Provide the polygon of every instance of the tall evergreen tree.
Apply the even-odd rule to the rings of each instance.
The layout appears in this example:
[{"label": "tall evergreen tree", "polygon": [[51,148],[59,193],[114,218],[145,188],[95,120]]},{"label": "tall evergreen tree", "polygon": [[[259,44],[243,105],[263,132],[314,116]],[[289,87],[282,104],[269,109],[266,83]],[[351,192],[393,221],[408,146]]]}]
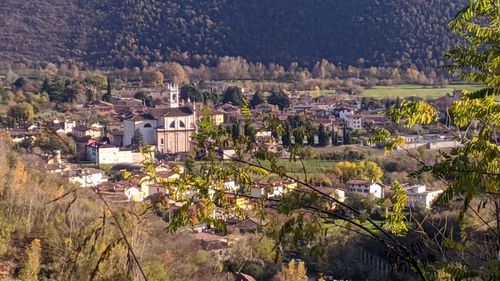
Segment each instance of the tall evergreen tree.
[{"label": "tall evergreen tree", "polygon": [[137,147],[143,146],[145,144],[143,135],[142,134],[139,129],[135,129],[135,130],[132,137],[132,145],[136,146]]},{"label": "tall evergreen tree", "polygon": [[315,145],[315,142],[316,130],[312,124],[308,124],[310,125],[306,127],[306,133],[307,141],[308,145],[313,146]]},{"label": "tall evergreen tree", "polygon": [[107,93],[102,96],[102,100],[106,102],[111,102],[112,100],[112,87],[111,82],[109,77],[106,78],[107,84]]},{"label": "tall evergreen tree", "polygon": [[238,138],[239,138],[241,133],[240,131],[240,127],[238,123],[233,123],[232,126],[232,137],[235,142]]},{"label": "tall evergreen tree", "polygon": [[319,146],[324,147],[328,146],[329,144],[329,137],[327,131],[326,132],[326,127],[322,124],[321,123],[319,127],[318,138]]},{"label": "tall evergreen tree", "polygon": [[288,121],[285,121],[284,128],[284,133],[282,137],[282,143],[284,147],[289,147],[291,144],[291,129],[290,125]]},{"label": "tall evergreen tree", "polygon": [[343,130],[343,144],[346,145],[350,144],[351,143],[350,138],[349,132],[346,126],[347,125],[344,125]]},{"label": "tall evergreen tree", "polygon": [[337,146],[338,144],[338,135],[336,131],[332,131],[332,146]]}]

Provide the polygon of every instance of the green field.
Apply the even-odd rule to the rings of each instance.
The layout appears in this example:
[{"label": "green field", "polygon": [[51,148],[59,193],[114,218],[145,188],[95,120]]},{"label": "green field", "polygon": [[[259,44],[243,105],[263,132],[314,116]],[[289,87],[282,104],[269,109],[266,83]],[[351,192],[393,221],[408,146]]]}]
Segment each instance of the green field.
[{"label": "green field", "polygon": [[[305,159],[304,164],[306,172],[309,178],[316,176],[320,176],[324,175],[332,170],[335,163],[335,161],[324,160],[312,159]],[[279,165],[284,167],[287,172],[287,175],[294,177],[301,180],[305,180],[305,176],[301,161],[291,161],[283,159],[278,161]],[[272,174],[264,177],[256,176],[262,180],[278,179],[279,178],[276,174]]]},{"label": "green field", "polygon": [[406,85],[390,86],[377,86],[371,89],[365,90],[362,95],[364,97],[371,97],[379,99],[386,98],[391,98],[402,97],[402,98],[415,96],[425,98],[436,98],[452,93],[456,89],[465,89],[471,91],[477,90],[482,88],[484,86],[478,85],[456,84],[441,88],[435,88],[428,86],[429,87],[418,85],[410,85]]}]

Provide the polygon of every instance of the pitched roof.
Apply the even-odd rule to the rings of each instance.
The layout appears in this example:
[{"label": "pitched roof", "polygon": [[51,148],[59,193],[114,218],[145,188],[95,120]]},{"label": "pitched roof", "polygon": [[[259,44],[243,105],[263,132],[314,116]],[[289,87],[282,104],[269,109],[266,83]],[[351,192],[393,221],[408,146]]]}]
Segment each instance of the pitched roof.
[{"label": "pitched roof", "polygon": [[131,115],[130,115],[125,118],[125,120],[136,121],[153,120],[157,119],[152,115],[148,113],[135,113]]},{"label": "pitched roof", "polygon": [[150,112],[153,116],[158,117],[172,117],[189,116],[193,114],[193,110],[189,107],[179,107],[177,108],[156,108],[150,109]]},{"label": "pitched roof", "polygon": [[369,185],[373,183],[376,183],[374,182],[369,180],[357,179],[352,179],[354,180],[350,180],[346,183],[349,185]]}]

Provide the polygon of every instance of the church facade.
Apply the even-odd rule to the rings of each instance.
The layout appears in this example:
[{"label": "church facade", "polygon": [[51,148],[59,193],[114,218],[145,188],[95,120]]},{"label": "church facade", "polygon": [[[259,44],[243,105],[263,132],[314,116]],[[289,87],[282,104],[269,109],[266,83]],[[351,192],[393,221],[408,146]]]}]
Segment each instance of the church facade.
[{"label": "church facade", "polygon": [[173,154],[189,152],[192,147],[192,138],[196,130],[196,113],[191,105],[181,106],[179,102],[179,93],[177,85],[167,85],[166,90],[155,96],[156,97],[161,96],[163,101],[154,108],[149,109],[145,112],[132,114],[124,119],[124,138],[123,142],[124,146],[131,145],[135,130],[137,130],[141,133],[146,144],[154,145],[160,154]]}]

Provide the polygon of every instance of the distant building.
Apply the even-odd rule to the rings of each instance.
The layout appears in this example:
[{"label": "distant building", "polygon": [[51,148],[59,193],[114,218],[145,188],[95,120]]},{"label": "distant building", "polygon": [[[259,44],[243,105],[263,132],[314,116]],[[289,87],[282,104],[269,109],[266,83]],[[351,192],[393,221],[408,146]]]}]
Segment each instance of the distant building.
[{"label": "distant building", "polygon": [[261,197],[274,198],[283,195],[289,192],[289,191],[297,189],[298,185],[295,181],[288,180],[286,181],[279,181],[267,183],[257,183],[251,186],[251,196],[255,198],[263,198]]},{"label": "distant building", "polygon": [[225,104],[221,105],[216,108],[216,111],[222,113],[224,116],[224,123],[226,124],[233,123],[237,123],[241,116],[242,116],[240,107],[227,103]]},{"label": "distant building", "polygon": [[224,123],[224,112],[218,111],[213,111],[210,113],[211,121],[214,125],[218,126]]},{"label": "distant building", "polygon": [[156,130],[158,126],[158,122],[154,116],[149,113],[136,113],[128,116],[124,119],[123,124],[124,129],[123,140],[123,146],[128,146],[132,145],[132,139],[136,130],[140,130],[139,131],[143,137],[145,144],[156,145]]},{"label": "distant building", "polygon": [[369,180],[355,179],[354,180],[350,180],[347,182],[348,190],[351,193],[357,193],[366,195],[371,194],[372,194],[377,198],[383,198],[384,194],[383,193],[383,187],[379,184],[374,181]]},{"label": "distant building", "polygon": [[96,101],[92,101],[86,104],[84,107],[85,110],[89,110],[93,112],[105,115],[115,114],[116,113],[114,107],[114,105],[110,103],[98,100]]},{"label": "distant building", "polygon": [[66,134],[71,133],[76,126],[76,122],[67,120],[63,121],[62,122],[56,119],[56,120],[53,121],[54,126],[57,133]]},{"label": "distant building", "polygon": [[444,190],[440,190],[428,191],[425,185],[415,185],[407,188],[407,193],[408,199],[407,206],[412,208],[416,208],[416,207],[428,209],[431,208],[432,204]]},{"label": "distant building", "polygon": [[87,137],[90,138],[94,139],[98,139],[102,137],[103,133],[103,128],[102,126],[98,124],[94,124],[90,126],[89,126],[81,124],[74,127],[73,126],[72,132],[71,132],[74,137],[78,139],[83,139]]},{"label": "distant building", "polygon": [[26,140],[31,141],[35,140],[35,130],[28,129],[24,128],[17,128],[15,129],[0,129],[0,132],[4,132],[8,134],[14,143],[20,143]]},{"label": "distant building", "polygon": [[62,175],[67,178],[72,183],[80,184],[83,187],[95,187],[100,184],[108,181],[104,174],[104,172],[100,170],[91,168],[87,168],[83,169],[77,169],[69,171]]},{"label": "distant building", "polygon": [[[339,202],[344,202],[346,198],[346,194],[345,190],[337,188],[326,187],[318,186],[314,186],[314,189],[310,187],[305,186],[301,186],[301,187],[298,191],[306,193],[315,193],[320,196],[324,196],[325,195],[329,197],[335,199]],[[334,210],[337,206],[337,204],[332,202],[326,199],[325,208]],[[318,192],[324,194],[324,195],[318,194]]]},{"label": "distant building", "polygon": [[337,110],[339,111],[338,112],[339,118],[343,120],[347,120],[347,118],[353,115],[354,115],[354,111],[352,109],[346,108],[341,108]]},{"label": "distant building", "polygon": [[180,107],[176,108],[169,108],[153,109],[154,115],[158,118],[158,122],[157,135],[156,133],[158,151],[163,154],[172,154],[189,152],[192,147],[192,137],[195,132],[196,115],[192,108],[188,107]]},{"label": "distant building", "polygon": [[347,127],[355,130],[362,129],[363,127],[362,117],[359,115],[351,115],[346,118]]},{"label": "distant building", "polygon": [[155,145],[158,151],[162,154],[173,154],[189,152],[192,147],[192,137],[196,129],[196,115],[192,106],[179,106],[179,93],[176,85],[169,84],[166,91],[151,94],[155,97],[166,99],[159,107],[150,109],[144,113],[137,113],[127,116],[124,120],[124,128],[123,145],[127,146],[131,145],[133,136],[136,129],[140,131],[146,144]]},{"label": "distant building", "polygon": [[[134,151],[131,149],[125,149],[111,145],[105,145],[95,142],[97,143],[92,143],[86,146],[87,160],[95,162],[98,166],[105,165],[110,165],[122,163],[141,163],[145,160],[145,156],[139,151]],[[152,160],[154,158],[154,154],[149,156]]]},{"label": "distant building", "polygon": [[179,90],[178,85],[170,83],[168,83],[160,90],[151,92],[149,95],[153,100],[163,100],[168,99],[172,108],[176,108],[179,107],[179,98],[180,94]]},{"label": "distant building", "polygon": [[133,98],[125,98],[121,97],[123,98],[114,98],[112,102],[114,106],[115,110],[118,114],[124,114],[128,112],[137,111],[144,111],[147,109],[142,100],[140,100]]}]

